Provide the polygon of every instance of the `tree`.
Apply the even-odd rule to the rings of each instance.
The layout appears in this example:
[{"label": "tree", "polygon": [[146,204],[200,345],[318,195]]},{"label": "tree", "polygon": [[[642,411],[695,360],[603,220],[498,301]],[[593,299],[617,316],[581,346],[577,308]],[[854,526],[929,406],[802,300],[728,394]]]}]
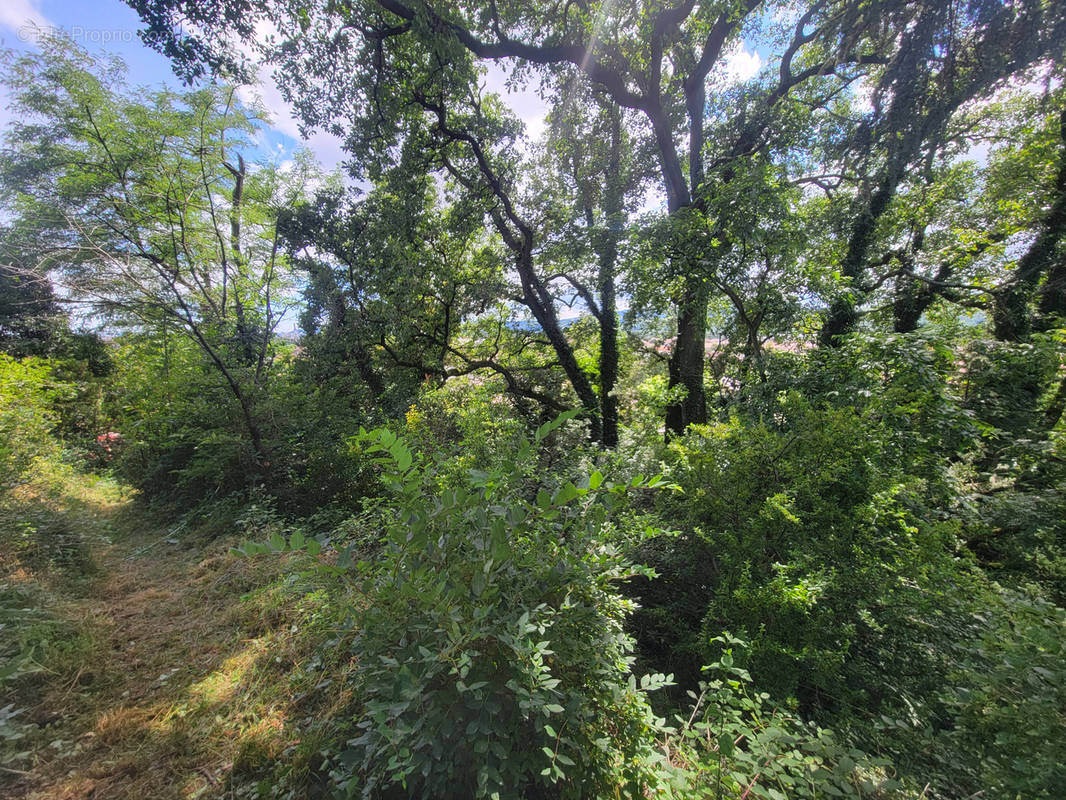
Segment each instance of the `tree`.
[{"label": "tree", "polygon": [[[228,62],[225,54],[200,41],[174,37],[173,23],[183,17],[212,33],[222,33],[218,20],[227,19],[237,35],[248,38],[256,19],[268,16],[278,21],[279,46],[271,51],[285,88],[307,124],[324,124],[347,135],[351,151],[370,173],[380,168],[414,126],[429,127],[440,145],[465,149],[467,163],[463,181],[476,177],[496,230],[512,252],[522,287],[522,298],[555,350],[561,366],[596,428],[598,400],[587,377],[575,362],[559,326],[550,290],[533,266],[536,237],[526,218],[518,212],[505,168],[486,148],[484,105],[471,87],[477,78],[472,61],[517,58],[522,66],[548,69],[544,79],[555,86],[555,98],[581,74],[593,81],[615,109],[633,109],[645,122],[641,134],[654,140],[669,211],[680,216],[692,205],[703,178],[705,80],[742,22],[728,9],[690,3],[677,8],[631,9],[606,5],[594,11],[571,6],[562,11],[513,4],[497,5],[464,17],[448,6],[390,1],[318,8],[298,14],[284,3],[235,7],[222,2],[207,14],[204,7],[172,2],[134,2],[161,49],[176,59],[187,75]],[[695,263],[679,270],[685,277],[678,299],[678,334],[671,363],[671,382],[686,387],[688,398],[671,412],[670,427],[676,430],[705,418],[702,381],[706,293]],[[677,141],[686,135],[690,174],[687,179]],[[680,248],[689,261],[699,261],[694,248]],[[786,90],[804,79],[788,73]],[[522,41],[520,32],[538,31],[533,41]],[[455,179],[463,168],[449,157]]]},{"label": "tree", "polygon": [[966,103],[986,97],[1001,82],[1046,59],[1062,58],[1066,36],[1066,15],[1059,6],[1036,2],[1009,4],[990,0],[965,6],[954,3],[916,4],[909,34],[872,83],[873,113],[854,128],[845,150],[860,179],[844,233],[846,245],[838,268],[850,285],[834,299],[821,332],[822,344],[835,345],[840,336],[853,330],[859,318],[859,309],[870,290],[866,283],[879,228],[908,172],[934,160],[949,141],[945,135],[952,118]]},{"label": "tree", "polygon": [[21,269],[8,269],[0,265],[0,350],[17,356],[45,354],[57,333],[66,326],[66,320],[59,307],[50,283],[46,278]]},{"label": "tree", "polygon": [[[840,234],[847,245],[839,255],[839,269],[851,287],[834,299],[821,339],[830,344],[854,326],[863,299],[875,230],[908,170],[941,141],[944,126],[964,103],[1039,60],[1060,54],[1066,37],[1066,14],[1042,0],[1010,4],[994,0],[971,3],[823,0],[801,7],[748,0],[741,3],[564,4],[496,2],[481,8],[408,0],[294,5],[286,0],[240,3],[221,0],[206,4],[169,0],[129,0],[148,25],[150,39],[190,77],[209,67],[240,66],[222,44],[231,35],[251,41],[257,20],[275,21],[279,34],[265,48],[286,91],[308,125],[324,125],[346,136],[356,160],[381,166],[417,117],[436,114],[435,135],[454,143],[472,135],[475,116],[452,111],[477,105],[473,61],[514,63],[513,79],[527,81],[535,70],[555,106],[567,102],[566,91],[578,75],[594,84],[615,108],[632,111],[635,133],[655,152],[673,237],[667,252],[674,280],[668,283],[678,323],[668,368],[671,387],[683,387],[685,397],[667,410],[667,427],[675,432],[707,418],[703,384],[710,266],[730,249],[728,212],[714,202],[758,152],[786,156],[791,112],[798,103],[817,109],[843,145],[821,172],[843,174],[856,185]],[[717,125],[707,119],[708,91],[732,47],[759,29],[777,52],[738,110]],[[530,282],[528,298],[585,408],[595,408],[582,376],[570,363],[537,282]],[[511,215],[514,205],[499,195],[498,168],[482,176],[491,188],[486,199],[499,204],[520,266],[532,257],[532,232]],[[865,114],[853,103],[842,120],[829,105],[858,86],[872,87],[873,113]],[[437,80],[431,108],[413,73],[414,69]]]},{"label": "tree", "polygon": [[[373,53],[382,40],[372,37],[364,41],[365,49],[347,51],[335,61],[356,80],[333,88],[365,95],[378,111],[362,117],[362,102],[345,95],[359,106],[336,111],[350,115],[349,147],[354,156],[358,177],[377,183],[418,186],[432,172],[461,203],[476,208],[507,256],[512,279],[499,301],[523,305],[540,329],[540,340],[547,343],[554,364],[563,372],[586,415],[592,440],[600,440],[599,403],[589,375],[579,364],[560,323],[555,289],[538,264],[537,252],[542,234],[521,202],[517,146],[522,127],[493,96],[486,96],[475,86],[476,69],[468,54],[448,52],[447,46],[421,53],[418,41],[403,38],[390,42],[395,58],[379,59]],[[490,369],[503,376],[512,395],[542,400],[549,408],[566,408],[561,399],[535,391],[491,351],[473,356],[455,353],[465,370]],[[315,113],[311,98],[304,98],[308,115]],[[406,89],[401,94],[393,91],[398,85]]]},{"label": "tree", "polygon": [[[880,217],[869,248],[865,278],[850,288],[852,298],[862,298],[854,310],[875,328],[891,326],[897,334],[916,331],[927,311],[936,315],[952,307],[970,313],[976,309],[992,319],[999,339],[1019,339],[1029,327],[1046,327],[1052,322],[1031,306],[1043,306],[1042,296],[1053,291],[1054,234],[1061,176],[1061,91],[1045,86],[1007,83],[996,88],[989,98],[971,101],[945,125],[942,137],[900,181],[893,198]],[[832,234],[808,252],[820,262],[832,268],[843,251],[855,199],[838,185],[826,188],[824,225],[806,224],[807,231],[829,230]],[[1054,73],[1043,65],[1037,73],[1050,82]]]},{"label": "tree", "polygon": [[996,293],[993,318],[996,337],[1003,340],[1020,340],[1027,336],[1034,323],[1028,307],[1040,283],[1038,312],[1045,326],[1050,328],[1054,323],[1053,318],[1066,316],[1066,253],[1061,244],[1066,237],[1066,103],[1062,103],[1062,108],[1052,128],[1057,128],[1057,167],[1047,210],[1037,222],[1035,234],[1028,248],[1018,261],[1012,281]]},{"label": "tree", "polygon": [[610,449],[618,445],[618,400],[614,393],[619,377],[620,352],[618,306],[618,287],[626,272],[624,248],[631,234],[633,213],[652,173],[625,122],[626,114],[599,91],[576,78],[565,92],[568,100],[550,113],[548,138],[537,155],[538,171],[527,203],[537,210],[544,236],[541,255],[551,273],[551,281],[559,281],[567,306],[583,306],[598,328],[597,386],[602,424],[602,444]]},{"label": "tree", "polygon": [[321,378],[332,379],[351,373],[367,394],[366,401],[393,414],[406,411],[419,384],[429,376],[439,380],[483,366],[501,373],[511,384],[513,395],[520,397],[533,391],[505,363],[493,357],[485,365],[471,354],[476,344],[461,334],[461,325],[472,317],[492,313],[505,287],[499,253],[486,239],[480,209],[439,192],[431,176],[395,172],[361,198],[347,198],[339,188],[321,191],[314,200],[285,213],[281,227],[295,266],[307,273],[303,322],[312,370]]},{"label": "tree", "polygon": [[268,467],[269,455],[256,405],[270,374],[275,330],[289,306],[287,269],[276,227],[277,211],[298,199],[306,168],[286,175],[271,167],[251,168],[241,154],[262,117],[241,105],[232,87],[214,87],[186,93],[130,91],[123,85],[124,68],[117,62],[99,63],[66,39],[46,39],[40,55],[7,56],[4,77],[18,115],[8,132],[0,169],[4,213],[10,221],[5,232],[6,262],[32,266],[33,275],[48,273],[62,289],[63,302],[82,307],[82,317],[136,330],[178,330],[193,341],[231,394],[260,469]]}]

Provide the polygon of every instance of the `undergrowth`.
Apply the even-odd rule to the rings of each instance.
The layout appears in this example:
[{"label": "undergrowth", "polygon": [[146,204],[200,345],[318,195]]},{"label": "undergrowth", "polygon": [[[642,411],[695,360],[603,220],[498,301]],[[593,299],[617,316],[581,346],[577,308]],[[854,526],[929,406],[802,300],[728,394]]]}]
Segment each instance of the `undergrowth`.
[{"label": "undergrowth", "polygon": [[[330,604],[344,588],[330,585],[329,575],[311,570],[306,554],[244,559],[231,556],[216,530],[166,524],[131,502],[130,491],[106,478],[81,474],[59,463],[43,462],[1,498],[0,515],[0,796],[37,798],[97,796],[111,798],[263,797],[312,798],[325,793],[330,764],[324,756],[337,707],[351,705],[343,677],[350,666],[337,643],[351,635]],[[261,515],[233,533],[267,530],[279,522]]]}]

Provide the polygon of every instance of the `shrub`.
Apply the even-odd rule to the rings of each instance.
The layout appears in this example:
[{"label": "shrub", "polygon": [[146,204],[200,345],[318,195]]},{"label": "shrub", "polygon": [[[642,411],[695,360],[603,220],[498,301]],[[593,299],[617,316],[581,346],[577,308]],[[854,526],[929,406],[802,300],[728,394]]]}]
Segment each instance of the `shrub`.
[{"label": "shrub", "polygon": [[690,685],[696,683],[699,667],[718,656],[713,639],[727,629],[751,642],[745,664],[762,690],[770,692],[778,702],[797,701],[802,713],[825,720],[868,720],[885,710],[919,706],[935,694],[947,665],[941,649],[930,646],[930,637],[948,637],[954,622],[942,599],[967,585],[965,562],[956,558],[958,526],[927,505],[925,482],[901,472],[890,432],[852,409],[815,409],[794,395],[783,402],[773,426],[736,415],[730,422],[696,429],[672,445],[674,478],[685,491],[678,499],[663,498],[667,522],[686,531],[682,536],[646,547],[641,556],[663,576],[640,589],[644,608],[636,618],[655,669],[675,671]]},{"label": "shrub", "polygon": [[885,798],[894,796],[900,784],[890,776],[891,763],[840,742],[831,731],[818,727],[773,704],[768,694],[754,690],[749,673],[734,664],[734,648],[744,649],[745,643],[728,635],[717,639],[724,646],[720,659],[703,668],[711,680],[699,683],[699,693],[688,691],[694,703],[690,710],[676,716],[677,727],[665,742],[673,763],[680,767],[675,789],[679,796],[694,800],[742,797],[763,800],[800,800],[830,797],[843,798]]},{"label": "shrub", "polygon": [[[532,446],[523,444],[508,464],[490,473],[472,471],[465,485],[438,490],[434,470],[391,432],[377,431],[362,437],[368,452],[378,454],[395,506],[388,518],[384,549],[375,565],[364,564],[366,608],[359,613],[356,646],[358,692],[366,700],[357,735],[341,756],[335,776],[349,795],[378,796],[391,790],[412,797],[641,797],[653,762],[655,725],[644,692],[666,681],[660,676],[637,683],[630,673],[632,643],[622,625],[633,606],[613,586],[635,571],[610,541],[611,520],[628,490],[655,485],[652,480],[616,487],[595,472],[581,487],[566,482],[554,491],[540,490],[532,501],[517,495],[508,480],[532,458]],[[537,443],[560,422],[556,421],[537,430]]]},{"label": "shrub", "polygon": [[943,699],[953,715],[953,723],[929,749],[935,758],[935,769],[948,794],[964,796],[983,791],[989,798],[1024,798],[1038,800],[1061,797],[1066,780],[1066,745],[1062,739],[1066,724],[1066,611],[1026,592],[1005,591],[988,600],[987,607],[971,612],[971,635],[952,649],[957,662]]},{"label": "shrub", "polygon": [[59,419],[53,405],[67,388],[53,380],[49,363],[33,358],[18,360],[0,352],[0,491],[8,489],[21,481],[37,459],[44,457],[59,457],[59,446],[52,432]]}]

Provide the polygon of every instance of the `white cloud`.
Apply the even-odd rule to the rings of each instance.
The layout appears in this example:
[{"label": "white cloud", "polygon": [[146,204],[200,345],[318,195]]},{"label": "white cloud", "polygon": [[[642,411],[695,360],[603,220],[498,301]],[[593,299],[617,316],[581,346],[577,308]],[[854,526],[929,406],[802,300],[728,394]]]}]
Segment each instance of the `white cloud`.
[{"label": "white cloud", "polygon": [[259,73],[260,83],[253,86],[245,85],[237,89],[238,96],[247,104],[260,103],[270,116],[271,128],[301,143],[313,152],[319,163],[327,170],[332,170],[344,160],[345,156],[341,140],[329,133],[322,131],[313,132],[309,137],[304,137],[301,133],[291,105],[285,101],[277,85],[270,76]]},{"label": "white cloud", "polygon": [[514,88],[507,86],[509,71],[502,62],[492,62],[487,67],[485,78],[485,90],[498,94],[506,105],[525,123],[527,135],[531,141],[536,141],[545,130],[548,107],[539,95],[533,83]]},{"label": "white cloud", "polygon": [[543,113],[524,118],[526,126],[526,131],[528,136],[531,141],[538,141],[544,132],[546,125],[546,114]]},{"label": "white cloud", "polygon": [[726,55],[723,63],[726,80],[731,83],[747,81],[756,76],[762,67],[762,60],[757,51],[748,51],[743,42],[739,42]]},{"label": "white cloud", "polygon": [[32,30],[33,25],[42,28],[51,28],[54,24],[38,9],[36,0],[4,0],[0,5],[0,26],[7,28],[15,32],[21,41],[27,42],[37,39]]}]

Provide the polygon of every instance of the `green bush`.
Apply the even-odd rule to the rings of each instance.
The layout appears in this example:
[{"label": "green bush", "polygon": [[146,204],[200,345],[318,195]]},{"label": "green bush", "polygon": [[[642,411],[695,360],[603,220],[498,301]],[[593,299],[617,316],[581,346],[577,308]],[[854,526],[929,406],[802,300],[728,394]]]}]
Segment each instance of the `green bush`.
[{"label": "green bush", "polygon": [[1020,343],[979,340],[972,342],[963,354],[966,365],[965,374],[959,378],[966,405],[986,427],[983,432],[987,442],[987,465],[990,469],[1001,466],[1016,457],[1019,445],[1024,446],[1043,426],[1041,396],[1049,384],[1057,384],[1060,362],[1061,344],[1046,336],[1035,336],[1032,342]]},{"label": "green bush", "polygon": [[930,746],[933,773],[948,795],[965,796],[983,792],[989,798],[1044,800],[1061,797],[1066,781],[1066,684],[1066,612],[1033,595],[1009,590],[986,599],[986,606],[971,613],[971,635],[952,648],[956,663],[943,698],[954,720]]},{"label": "green bush", "polygon": [[[438,485],[445,487],[465,485],[470,469],[493,469],[503,464],[540,423],[547,422],[552,416],[542,408],[539,415],[525,416],[494,379],[485,381],[471,376],[450,378],[443,386],[424,389],[405,414],[403,434],[412,447],[437,462],[436,475]],[[562,475],[575,468],[581,456],[593,450],[589,445],[586,427],[575,423],[557,429],[539,444],[533,456],[539,469],[527,471],[538,478]],[[537,480],[528,483],[535,493]],[[512,488],[519,474],[512,473]]]},{"label": "green bush", "polygon": [[1044,449],[1046,459],[1037,470],[1014,481],[993,484],[995,490],[974,495],[966,517],[967,543],[990,576],[1004,585],[1023,586],[1037,583],[1050,600],[1059,605],[1066,604],[1066,467],[1066,440],[1060,436]]},{"label": "green bush", "polygon": [[115,345],[116,382],[122,386],[122,394],[112,399],[110,413],[123,440],[115,461],[116,472],[150,499],[168,500],[187,509],[247,490],[259,474],[251,446],[247,442],[230,396],[194,344],[172,333],[163,338],[149,334],[122,337]]},{"label": "green bush", "polygon": [[51,367],[47,362],[34,358],[18,360],[0,352],[0,491],[10,488],[21,481],[39,458],[58,457],[60,448],[52,433],[59,420],[53,405],[68,389],[53,379]]},{"label": "green bush", "polygon": [[719,660],[703,668],[712,680],[700,682],[698,692],[688,691],[694,705],[684,714],[675,715],[677,726],[665,743],[673,763],[680,768],[674,779],[676,796],[694,800],[742,797],[763,800],[814,800],[818,798],[885,798],[898,796],[899,783],[891,777],[891,762],[873,756],[839,741],[832,732],[800,719],[797,715],[772,704],[768,693],[755,691],[748,672],[734,664],[734,648],[744,649],[744,642],[728,636],[717,639],[724,647]]},{"label": "green bush", "polygon": [[652,669],[676,672],[683,684],[695,685],[701,666],[718,657],[714,638],[727,630],[751,642],[745,663],[758,685],[781,703],[794,701],[805,715],[838,725],[916,707],[931,718],[940,713],[932,702],[947,667],[940,639],[948,639],[956,621],[942,601],[948,593],[965,591],[969,581],[965,559],[956,558],[958,525],[928,505],[927,482],[901,471],[892,433],[876,420],[849,408],[814,408],[796,395],[783,399],[773,426],[735,415],[730,422],[698,428],[671,445],[674,478],[685,494],[662,498],[665,520],[684,534],[645,546],[639,556],[660,573],[660,579],[641,586],[637,629]]},{"label": "green bush", "polygon": [[842,348],[816,351],[797,387],[814,407],[851,410],[868,421],[886,462],[901,472],[927,480],[929,492],[948,497],[953,489],[947,470],[949,463],[979,448],[987,427],[972,408],[972,398],[959,374],[958,342],[930,330],[907,334],[853,335]]},{"label": "green bush", "polygon": [[[379,456],[394,504],[387,521],[384,549],[375,564],[364,564],[366,608],[356,615],[360,633],[355,642],[357,694],[366,701],[358,731],[339,760],[336,777],[347,794],[374,797],[391,792],[414,797],[642,797],[655,758],[654,723],[644,693],[665,681],[660,675],[637,683],[630,673],[632,643],[622,626],[633,606],[613,586],[635,571],[610,541],[611,519],[628,491],[656,484],[653,480],[615,487],[595,472],[582,487],[566,482],[552,492],[542,488],[532,501],[516,495],[508,481],[532,460],[532,446],[523,444],[508,465],[490,473],[473,471],[465,486],[438,490],[433,468],[387,430],[365,435],[366,450]],[[558,422],[538,430],[538,443]]]}]

